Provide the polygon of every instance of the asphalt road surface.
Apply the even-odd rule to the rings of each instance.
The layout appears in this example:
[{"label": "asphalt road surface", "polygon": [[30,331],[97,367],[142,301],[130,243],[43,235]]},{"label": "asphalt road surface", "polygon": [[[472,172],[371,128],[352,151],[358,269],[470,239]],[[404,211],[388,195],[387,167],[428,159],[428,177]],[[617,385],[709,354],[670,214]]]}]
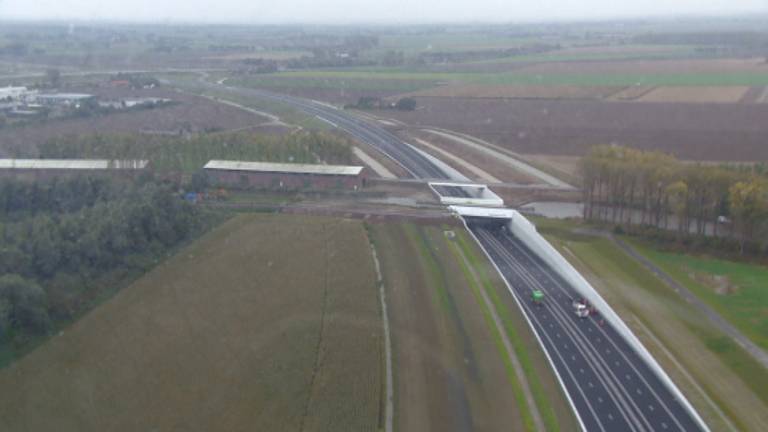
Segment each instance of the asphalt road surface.
[{"label": "asphalt road surface", "polygon": [[224,90],[243,95],[280,102],[291,106],[305,113],[313,115],[346,132],[356,138],[376,148],[399,164],[415,178],[445,180],[450,180],[449,176],[412,147],[393,134],[372,123],[327,105],[306,99],[255,89],[228,86],[202,82],[205,86],[219,91]]},{"label": "asphalt road surface", "polygon": [[[565,386],[587,431],[700,431],[700,427],[648,366],[611,325],[603,321],[599,314],[581,319],[576,315],[571,302],[579,296],[571,286],[519,240],[502,228],[476,224],[468,220],[468,225],[501,271],[531,321]],[[535,305],[531,299],[532,290],[541,290],[546,295],[541,305]]]},{"label": "asphalt road surface", "polygon": [[[468,220],[468,225],[479,240],[512,288],[511,294],[517,297],[563,382],[586,431],[610,432],[701,431],[700,427],[650,368],[618,333],[597,315],[585,318],[576,317],[571,303],[578,295],[572,287],[521,242],[498,225],[476,224]],[[376,125],[329,106],[304,99],[260,90],[229,87],[205,83],[219,90],[226,89],[233,92],[289,104],[304,112],[318,117],[376,148],[405,168],[415,178],[450,179],[446,173],[397,137]],[[538,307],[530,301],[532,291],[537,289],[545,292],[545,301]],[[454,188],[445,192],[465,196],[466,190]]]}]

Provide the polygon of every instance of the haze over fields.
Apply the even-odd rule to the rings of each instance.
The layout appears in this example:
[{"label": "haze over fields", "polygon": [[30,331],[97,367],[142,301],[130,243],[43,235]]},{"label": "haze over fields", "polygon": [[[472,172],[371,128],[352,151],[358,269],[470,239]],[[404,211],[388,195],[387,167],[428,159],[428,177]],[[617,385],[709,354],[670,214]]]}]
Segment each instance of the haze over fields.
[{"label": "haze over fields", "polygon": [[768,121],[768,0],[672,0],[660,2],[461,0],[188,1],[0,0],[0,431],[116,431],[153,430],[406,431],[768,431]]},{"label": "haze over fields", "polygon": [[0,17],[19,19],[67,19],[86,20],[103,19],[123,21],[178,22],[247,22],[270,23],[304,22],[323,23],[380,22],[402,23],[407,22],[508,21],[534,21],[684,15],[714,15],[768,12],[768,3],[763,0],[672,0],[661,2],[619,2],[608,0],[588,0],[577,2],[562,0],[550,0],[535,2],[520,0],[482,0],[471,2],[460,0],[429,0],[417,2],[406,0],[367,1],[362,3],[356,0],[290,0],[278,2],[250,2],[241,0],[203,1],[166,0],[161,2],[150,0],[131,1],[130,7],[118,0],[46,0],[31,2],[23,0],[5,0],[0,3]]}]

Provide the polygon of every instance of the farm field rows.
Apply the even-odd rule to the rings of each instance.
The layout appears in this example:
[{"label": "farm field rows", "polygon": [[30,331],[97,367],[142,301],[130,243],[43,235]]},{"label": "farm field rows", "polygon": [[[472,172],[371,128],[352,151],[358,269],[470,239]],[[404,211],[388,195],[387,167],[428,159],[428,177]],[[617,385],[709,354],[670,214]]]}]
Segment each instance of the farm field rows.
[{"label": "farm field rows", "polygon": [[290,216],[240,215],[209,233],[30,354],[0,372],[0,430],[114,431],[155,430],[381,430],[380,410],[382,390],[381,323],[374,269],[366,234],[361,223],[347,220]]},{"label": "farm field rows", "polygon": [[768,104],[710,104],[611,102],[583,100],[518,100],[451,98],[416,98],[420,108],[412,112],[387,111],[387,116],[416,127],[438,127],[474,136],[523,154],[540,154],[580,156],[592,145],[613,143],[645,149],[655,149],[670,152],[682,159],[706,161],[750,161],[768,159],[768,124],[764,120],[768,114]]},{"label": "farm field rows", "polygon": [[585,72],[553,72],[547,73],[529,72],[524,67],[505,72],[444,72],[391,68],[374,70],[318,70],[294,71],[275,74],[266,74],[265,77],[284,78],[302,78],[352,80],[380,80],[431,81],[499,85],[572,85],[595,86],[663,85],[680,86],[725,86],[736,85],[755,86],[768,85],[768,69],[753,70],[749,69],[730,72],[715,71],[701,72],[692,72],[677,70],[665,72],[644,71],[633,71],[612,73],[603,71]]},{"label": "farm field rows", "polygon": [[738,59],[699,59],[673,58],[662,60],[586,61],[553,62],[539,63],[526,66],[518,71],[533,74],[557,74],[562,73],[585,74],[627,74],[642,73],[665,74],[676,74],[682,71],[692,75],[702,73],[717,73],[721,74],[736,73],[768,73],[768,64],[761,58]]},{"label": "farm field rows", "polygon": [[[754,89],[759,93],[762,87],[734,86],[655,86],[641,85],[624,87],[620,86],[580,86],[556,85],[470,85],[445,85],[409,93],[401,96],[442,98],[480,98],[503,99],[567,99],[679,103],[737,103],[742,101],[750,90]],[[761,103],[758,95],[752,102]]]},{"label": "farm field rows", "polygon": [[417,97],[440,97],[447,98],[451,97],[478,98],[509,98],[532,99],[602,99],[620,91],[622,87],[581,86],[545,85],[504,85],[500,86],[488,85],[473,85],[454,85],[442,86],[410,93],[408,96]]},{"label": "farm field rows", "polygon": [[667,86],[665,87],[657,87],[642,95],[637,100],[643,102],[674,102],[697,103],[732,103],[739,102],[745,95],[750,87],[742,86],[735,86],[719,87],[713,86],[683,87]]}]

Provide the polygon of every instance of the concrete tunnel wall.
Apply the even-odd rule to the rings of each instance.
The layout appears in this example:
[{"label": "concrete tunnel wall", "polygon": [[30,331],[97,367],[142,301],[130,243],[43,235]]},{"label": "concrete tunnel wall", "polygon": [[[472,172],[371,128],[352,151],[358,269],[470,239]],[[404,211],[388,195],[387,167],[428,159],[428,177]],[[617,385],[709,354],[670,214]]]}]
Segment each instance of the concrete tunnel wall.
[{"label": "concrete tunnel wall", "polygon": [[655,359],[619,316],[582,275],[542,236],[538,232],[535,226],[522,215],[515,211],[510,211],[511,218],[506,228],[524,243],[535,253],[540,257],[567,282],[573,286],[577,292],[598,309],[601,314],[636,351],[647,363],[651,369],[679,400],[704,431],[709,431],[709,429],[697,412]]}]

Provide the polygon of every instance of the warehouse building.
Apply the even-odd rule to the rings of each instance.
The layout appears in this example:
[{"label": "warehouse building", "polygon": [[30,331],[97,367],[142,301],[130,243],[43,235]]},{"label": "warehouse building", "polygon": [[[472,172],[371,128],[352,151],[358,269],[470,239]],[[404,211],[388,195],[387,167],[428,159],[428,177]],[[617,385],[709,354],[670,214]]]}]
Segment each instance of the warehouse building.
[{"label": "warehouse building", "polygon": [[76,93],[55,93],[43,94],[41,93],[36,95],[34,99],[39,104],[49,106],[68,106],[79,107],[87,101],[95,99],[95,96],[90,94]]},{"label": "warehouse building", "polygon": [[211,160],[203,167],[210,181],[217,185],[243,188],[297,190],[342,189],[349,190],[358,190],[365,186],[367,176],[363,166],[349,166],[306,164]]},{"label": "warehouse building", "polygon": [[33,180],[42,180],[67,176],[87,174],[115,174],[131,176],[147,171],[150,163],[146,160],[113,160],[91,159],[0,159],[0,177]]},{"label": "warehouse building", "polygon": [[28,95],[31,93],[26,87],[13,87],[9,86],[7,87],[0,87],[0,101],[20,101],[24,99]]}]

